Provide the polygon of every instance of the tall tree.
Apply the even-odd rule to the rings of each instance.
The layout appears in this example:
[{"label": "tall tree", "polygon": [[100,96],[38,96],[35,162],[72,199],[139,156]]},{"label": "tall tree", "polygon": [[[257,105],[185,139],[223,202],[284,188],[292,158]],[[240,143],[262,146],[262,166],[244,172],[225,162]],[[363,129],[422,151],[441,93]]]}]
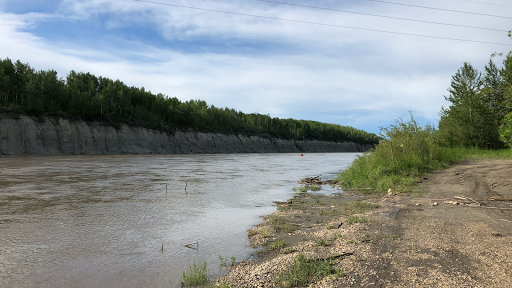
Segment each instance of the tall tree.
[{"label": "tall tree", "polygon": [[[498,132],[499,122],[493,110],[493,106],[486,95],[482,90],[486,80],[490,81],[494,78],[491,76],[482,78],[481,73],[470,64],[466,62],[457,72],[452,78],[451,85],[448,91],[450,95],[444,97],[452,104],[447,108],[443,107],[440,113],[439,131],[438,135],[441,141],[450,146],[479,147],[482,148],[496,148],[501,145]],[[494,65],[488,65],[489,70],[494,72]]]}]

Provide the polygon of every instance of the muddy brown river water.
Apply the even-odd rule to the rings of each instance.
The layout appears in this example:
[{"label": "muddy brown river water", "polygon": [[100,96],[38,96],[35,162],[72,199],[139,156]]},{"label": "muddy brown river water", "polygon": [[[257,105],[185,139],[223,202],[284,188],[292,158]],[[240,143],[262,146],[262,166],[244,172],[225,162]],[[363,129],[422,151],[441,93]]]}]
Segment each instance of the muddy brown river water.
[{"label": "muddy brown river water", "polygon": [[[124,287],[178,287],[181,274],[193,263],[199,264],[206,260],[211,278],[225,273],[227,268],[220,266],[219,255],[226,258],[236,257],[237,261],[249,259],[254,250],[249,246],[246,231],[261,221],[260,217],[276,210],[271,201],[289,199],[293,187],[298,187],[296,178],[320,175],[325,179],[331,178],[350,164],[358,153],[319,153],[300,156],[296,154],[152,155],[32,157],[0,157],[0,287]],[[198,241],[199,249],[188,249],[185,244]]]}]

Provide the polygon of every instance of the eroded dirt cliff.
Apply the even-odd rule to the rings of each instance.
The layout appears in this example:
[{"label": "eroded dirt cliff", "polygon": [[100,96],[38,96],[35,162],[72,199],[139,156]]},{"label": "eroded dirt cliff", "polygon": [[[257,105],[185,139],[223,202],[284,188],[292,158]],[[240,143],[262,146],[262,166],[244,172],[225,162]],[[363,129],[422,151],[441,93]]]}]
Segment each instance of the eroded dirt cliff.
[{"label": "eroded dirt cliff", "polygon": [[117,127],[94,121],[90,122],[68,119],[61,117],[45,117],[36,118],[21,114],[12,115],[5,113],[0,113],[0,155],[81,155],[124,154],[189,154],[212,153],[275,153],[298,152],[362,152],[370,149],[373,145],[365,145],[349,142],[331,142],[311,140],[300,141],[252,136],[213,133],[187,132],[178,131],[172,134],[155,130],[123,124]]}]

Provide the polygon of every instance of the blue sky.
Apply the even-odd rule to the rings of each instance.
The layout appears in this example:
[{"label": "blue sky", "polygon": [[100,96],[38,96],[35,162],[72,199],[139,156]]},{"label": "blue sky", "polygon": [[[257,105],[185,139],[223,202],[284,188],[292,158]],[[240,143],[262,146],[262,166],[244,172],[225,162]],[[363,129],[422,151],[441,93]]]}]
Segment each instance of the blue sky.
[{"label": "blue sky", "polygon": [[[443,99],[453,74],[467,61],[482,71],[493,52],[510,52],[512,43],[505,32],[446,26],[390,19],[286,5],[253,0],[150,0],[155,2],[279,18],[372,29],[510,44],[506,46],[415,37],[250,17],[127,0],[0,0],[0,57],[27,62],[37,70],[56,69],[63,78],[72,70],[87,72],[106,77],[183,100],[201,99],[218,107],[229,107],[248,113],[256,112],[274,117],[304,119],[351,126],[378,134],[379,127],[391,125],[398,117],[407,118],[410,110],[421,124],[437,124],[441,107],[449,104]],[[316,1],[288,0],[284,2],[364,13],[506,30],[512,29],[512,19],[474,15],[396,5],[366,0],[322,0]],[[481,0],[474,2],[462,0],[393,0],[393,2],[505,16],[512,15],[512,3],[507,0]],[[488,2],[505,6],[489,5],[475,2]],[[502,58],[496,57],[495,61],[501,64]]]}]

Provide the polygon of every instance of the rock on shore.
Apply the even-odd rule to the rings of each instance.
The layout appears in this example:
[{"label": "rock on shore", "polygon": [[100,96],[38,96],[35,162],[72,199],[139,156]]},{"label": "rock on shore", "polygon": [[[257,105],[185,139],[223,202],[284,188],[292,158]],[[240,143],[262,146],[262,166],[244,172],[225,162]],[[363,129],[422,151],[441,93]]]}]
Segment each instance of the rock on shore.
[{"label": "rock on shore", "polygon": [[303,152],[363,152],[373,147],[373,145],[363,145],[351,142],[333,142],[310,140],[298,141],[274,138],[270,139],[264,137],[214,133],[186,132],[179,131],[171,133],[123,124],[118,127],[95,121],[91,122],[67,119],[62,117],[45,117],[35,118],[20,114],[0,112],[0,155],[81,155],[130,154],[190,154],[213,153],[272,153]]}]

